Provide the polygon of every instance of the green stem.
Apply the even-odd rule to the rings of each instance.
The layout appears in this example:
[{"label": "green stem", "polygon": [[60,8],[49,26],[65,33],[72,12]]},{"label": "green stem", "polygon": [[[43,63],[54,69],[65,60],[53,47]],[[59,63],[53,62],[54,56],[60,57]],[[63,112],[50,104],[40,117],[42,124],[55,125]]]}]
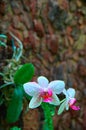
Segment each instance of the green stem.
[{"label": "green stem", "polygon": [[65,97],[64,99],[60,101],[60,104],[64,102],[66,99]]},{"label": "green stem", "polygon": [[53,126],[53,122],[51,114],[50,108],[48,103],[43,103],[42,106],[44,112],[45,120],[44,128],[42,129],[46,130],[44,129],[49,130],[54,130]]},{"label": "green stem", "polygon": [[13,82],[9,82],[9,83],[4,84],[0,86],[0,90],[1,89],[7,86],[15,84]]}]

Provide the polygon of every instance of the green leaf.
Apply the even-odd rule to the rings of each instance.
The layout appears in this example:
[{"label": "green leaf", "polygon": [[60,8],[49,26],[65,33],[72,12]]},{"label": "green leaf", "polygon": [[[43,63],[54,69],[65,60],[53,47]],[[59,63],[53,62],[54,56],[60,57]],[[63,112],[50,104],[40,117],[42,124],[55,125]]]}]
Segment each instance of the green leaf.
[{"label": "green leaf", "polygon": [[26,64],[25,64],[20,68],[17,70],[14,76],[14,82],[17,84],[23,84],[31,80],[34,74],[34,68],[33,64],[29,63],[28,63]]},{"label": "green leaf", "polygon": [[2,34],[0,34],[0,38],[5,38],[6,40],[7,36],[3,34]]},{"label": "green leaf", "polygon": [[22,110],[23,104],[23,88],[20,86],[16,88],[15,87],[14,91],[11,101],[10,100],[9,105],[7,109],[7,114],[6,118],[9,123],[12,123],[17,121],[19,117]]},{"label": "green leaf", "polygon": [[6,47],[7,46],[5,42],[0,41],[0,46],[2,46]]},{"label": "green leaf", "polygon": [[9,129],[12,130],[20,130],[22,129],[15,126]]}]

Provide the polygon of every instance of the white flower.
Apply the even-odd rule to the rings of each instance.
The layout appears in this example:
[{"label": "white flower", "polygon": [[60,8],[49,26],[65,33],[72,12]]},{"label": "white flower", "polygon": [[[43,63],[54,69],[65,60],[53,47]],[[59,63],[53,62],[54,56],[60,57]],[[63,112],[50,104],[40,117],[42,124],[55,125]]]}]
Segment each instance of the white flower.
[{"label": "white flower", "polygon": [[58,112],[59,116],[64,110],[64,109],[68,110],[69,108],[69,107],[74,110],[79,110],[81,108],[79,106],[75,106],[76,100],[74,97],[75,97],[75,90],[72,88],[70,88],[66,91],[64,88],[63,93],[64,93],[66,97],[62,102],[63,102],[60,106]]},{"label": "white flower", "polygon": [[42,76],[40,76],[40,78],[39,76],[37,80],[38,82],[39,83],[33,82],[29,82],[24,84],[23,86],[25,91],[28,95],[33,96],[29,104],[29,108],[35,108],[41,105],[42,102],[47,102],[54,105],[59,105],[60,103],[60,101],[56,94],[60,94],[63,90],[65,86],[65,85],[64,81],[58,80],[53,81],[49,83],[48,79],[46,77]]}]

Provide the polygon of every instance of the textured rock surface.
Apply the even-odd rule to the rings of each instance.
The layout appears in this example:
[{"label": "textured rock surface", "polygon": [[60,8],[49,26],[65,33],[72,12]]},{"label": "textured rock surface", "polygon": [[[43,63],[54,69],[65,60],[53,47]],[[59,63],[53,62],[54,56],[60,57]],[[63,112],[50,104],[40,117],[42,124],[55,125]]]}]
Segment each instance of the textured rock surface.
[{"label": "textured rock surface", "polygon": [[[28,0],[19,0],[17,1],[13,0],[9,2],[5,1],[6,0],[1,0],[0,3],[0,33],[8,34],[9,31],[16,35],[23,43],[24,47],[24,54],[23,54],[26,58],[27,59],[23,61],[23,63],[28,62],[28,61],[33,63],[35,67],[35,74],[34,79],[36,80],[37,76],[41,75],[45,75],[49,80],[60,79],[65,80],[66,84],[66,88],[71,87],[75,88],[77,92],[76,96],[78,100],[78,104],[79,104],[81,108],[79,112],[70,111],[66,112],[65,112],[59,117],[57,114],[54,118],[54,120],[55,130],[85,130],[86,128],[86,1],[84,0],[49,0]],[[38,129],[40,122],[38,118],[39,118],[39,109],[35,109],[37,110],[31,110],[24,116],[23,121],[23,129],[26,130],[38,130]],[[4,64],[2,59],[4,56],[4,59],[9,57],[9,49],[3,51],[2,47],[0,50],[0,58],[2,62],[0,65]],[[38,120],[33,120],[36,119]]]}]

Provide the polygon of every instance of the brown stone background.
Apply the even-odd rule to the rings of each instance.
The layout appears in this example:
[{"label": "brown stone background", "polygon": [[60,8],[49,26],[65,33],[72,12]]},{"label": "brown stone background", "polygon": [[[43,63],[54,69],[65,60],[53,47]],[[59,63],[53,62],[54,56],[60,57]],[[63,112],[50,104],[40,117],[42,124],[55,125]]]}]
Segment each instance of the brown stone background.
[{"label": "brown stone background", "polygon": [[[36,79],[38,75],[43,75],[47,77],[50,81],[53,80],[57,79],[64,80],[66,83],[66,88],[72,87],[76,89],[76,97],[78,101],[77,101],[80,106],[80,111],[74,112],[76,111],[71,111],[65,112],[60,116],[57,115],[57,111],[56,110],[56,114],[53,119],[54,120],[54,124],[55,130],[86,130],[86,1],[84,0],[0,0],[0,33],[4,33],[5,34],[9,37],[9,32],[11,32],[21,40],[23,44],[24,48],[23,56],[25,57],[25,61],[21,61],[24,63],[27,62],[31,62],[34,64],[35,68],[35,74],[34,79]],[[22,121],[22,123],[20,118],[21,125],[20,127],[24,130],[41,130],[41,128],[40,124],[44,121],[40,118],[42,118],[42,112],[39,107],[38,109],[30,110],[29,110],[27,114],[23,113]],[[6,50],[6,56],[4,53],[4,57],[7,58],[10,56],[9,51]],[[0,55],[2,55],[2,51],[0,49]],[[3,129],[6,130],[6,127]],[[2,61],[3,63],[3,58]],[[24,109],[26,108],[25,106]]]}]

